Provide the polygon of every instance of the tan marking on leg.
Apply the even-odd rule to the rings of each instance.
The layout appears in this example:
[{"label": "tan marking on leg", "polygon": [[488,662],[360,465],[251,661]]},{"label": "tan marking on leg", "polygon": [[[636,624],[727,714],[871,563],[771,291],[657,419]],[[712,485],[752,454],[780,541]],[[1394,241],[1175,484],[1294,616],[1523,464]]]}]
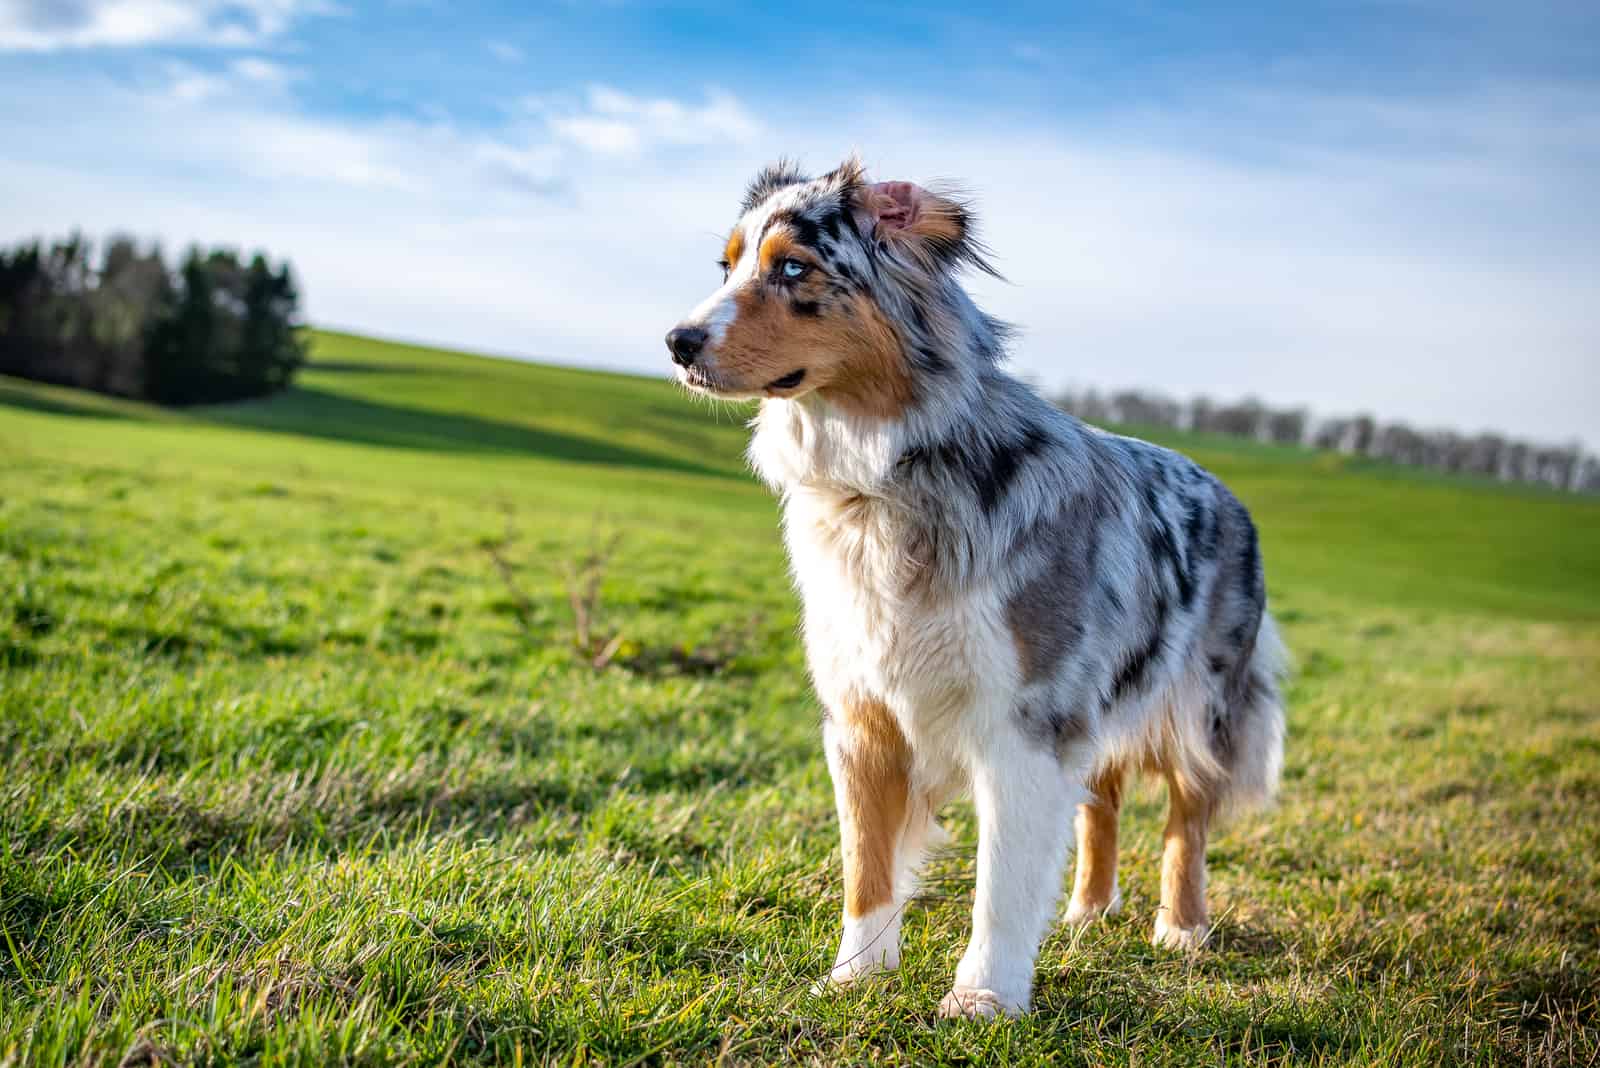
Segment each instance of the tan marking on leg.
[{"label": "tan marking on leg", "polygon": [[1164,835],[1160,909],[1157,916],[1154,940],[1156,944],[1178,949],[1197,949],[1207,936],[1206,879],[1205,852],[1209,825],[1215,802],[1209,791],[1197,791],[1169,772],[1169,815]]},{"label": "tan marking on leg", "polygon": [[896,868],[896,849],[908,812],[910,750],[892,714],[880,700],[868,698],[848,701],[837,712],[847,728],[846,743],[841,747],[838,772],[841,776],[839,800],[845,891],[845,913],[856,918],[893,901]]},{"label": "tan marking on leg", "polygon": [[1076,872],[1072,897],[1066,918],[1069,923],[1082,924],[1102,915],[1113,914],[1120,906],[1117,882],[1118,840],[1118,821],[1121,801],[1123,773],[1121,768],[1109,768],[1101,771],[1090,783],[1092,798],[1077,808],[1075,823],[1077,839]]}]

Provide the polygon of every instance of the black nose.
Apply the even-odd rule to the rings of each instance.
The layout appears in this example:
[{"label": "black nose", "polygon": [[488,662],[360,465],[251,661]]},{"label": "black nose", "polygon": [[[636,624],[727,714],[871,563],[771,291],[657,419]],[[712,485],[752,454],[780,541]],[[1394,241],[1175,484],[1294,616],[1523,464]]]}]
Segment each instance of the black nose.
[{"label": "black nose", "polygon": [[683,367],[690,367],[701,354],[708,336],[707,331],[697,327],[676,327],[666,334],[666,344],[670,351],[674,362]]}]

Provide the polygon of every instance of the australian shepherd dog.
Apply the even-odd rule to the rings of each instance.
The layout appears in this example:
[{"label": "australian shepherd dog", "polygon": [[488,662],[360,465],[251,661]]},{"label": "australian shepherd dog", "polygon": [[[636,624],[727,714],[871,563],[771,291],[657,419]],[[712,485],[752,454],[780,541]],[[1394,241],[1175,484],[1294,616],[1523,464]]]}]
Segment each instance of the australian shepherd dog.
[{"label": "australian shepherd dog", "polygon": [[899,964],[901,915],[925,850],[941,837],[935,814],[962,790],[973,798],[980,833],[971,938],[940,1011],[955,1017],[1021,1013],[1029,1007],[1038,948],[1054,916],[1073,831],[1078,865],[1066,921],[1077,925],[1118,911],[1117,830],[1120,798],[1129,773],[1159,773],[1170,795],[1154,942],[1178,950],[1196,950],[1208,936],[1205,859],[1208,830],[1224,813],[1270,797],[1279,776],[1284,724],[1279,692],[1284,653],[1268,614],[1257,532],[1244,506],[1212,475],[1178,453],[1083,425],[1001,370],[1007,327],[978,309],[957,278],[965,267],[993,273],[966,202],[907,182],[872,182],[852,160],[814,180],[781,163],[755,178],[722,253],[723,284],[666,336],[679,379],[690,390],[718,397],[761,400],[748,457],[782,500],[784,537],[804,607],[803,640],[824,717],[822,733],[843,840],[843,934],[829,980],[840,985]]}]

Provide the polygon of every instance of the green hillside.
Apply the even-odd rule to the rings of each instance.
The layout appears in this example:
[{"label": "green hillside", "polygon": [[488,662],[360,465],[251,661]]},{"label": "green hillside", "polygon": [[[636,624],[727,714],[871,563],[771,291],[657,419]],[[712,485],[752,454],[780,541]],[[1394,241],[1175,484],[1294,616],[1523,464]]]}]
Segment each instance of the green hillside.
[{"label": "green hillside", "polygon": [[[1216,945],[1192,963],[1150,949],[1162,807],[1158,791],[1140,792],[1124,818],[1124,917],[1076,936],[1059,930],[1045,946],[1035,1016],[1011,1026],[937,1025],[931,1016],[963,946],[972,884],[970,808],[954,805],[946,820],[961,846],[938,862],[907,924],[906,962],[897,978],[819,1000],[808,986],[830,963],[840,893],[833,815],[772,501],[743,468],[746,409],[690,400],[668,382],[463,355],[319,332],[312,362],[292,391],[262,402],[175,412],[0,377],[0,1065],[262,1060],[308,1063],[817,1061],[1179,1064],[1276,1059],[1325,1063],[1590,1063],[1600,1041],[1600,502],[1349,464],[1327,455],[1218,440],[1169,439],[1225,478],[1260,521],[1272,600],[1298,662],[1283,799],[1274,812],[1241,820],[1212,844]],[[570,595],[597,554],[595,620],[580,651]]]}]

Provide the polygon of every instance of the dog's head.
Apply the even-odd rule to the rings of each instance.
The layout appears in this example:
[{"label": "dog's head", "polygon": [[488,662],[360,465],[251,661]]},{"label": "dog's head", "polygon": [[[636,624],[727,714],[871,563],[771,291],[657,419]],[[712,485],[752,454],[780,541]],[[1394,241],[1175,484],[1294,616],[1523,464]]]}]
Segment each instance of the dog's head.
[{"label": "dog's head", "polygon": [[907,182],[870,182],[853,159],[820,178],[809,179],[784,162],[766,169],[749,185],[738,221],[727,238],[719,264],[724,276],[722,285],[666,336],[680,381],[695,391],[729,398],[793,398],[814,392],[857,414],[893,419],[916,399],[919,373],[934,372],[948,359],[942,343],[957,331],[940,299],[963,263],[990,270],[973,232],[970,210],[959,200]]}]

